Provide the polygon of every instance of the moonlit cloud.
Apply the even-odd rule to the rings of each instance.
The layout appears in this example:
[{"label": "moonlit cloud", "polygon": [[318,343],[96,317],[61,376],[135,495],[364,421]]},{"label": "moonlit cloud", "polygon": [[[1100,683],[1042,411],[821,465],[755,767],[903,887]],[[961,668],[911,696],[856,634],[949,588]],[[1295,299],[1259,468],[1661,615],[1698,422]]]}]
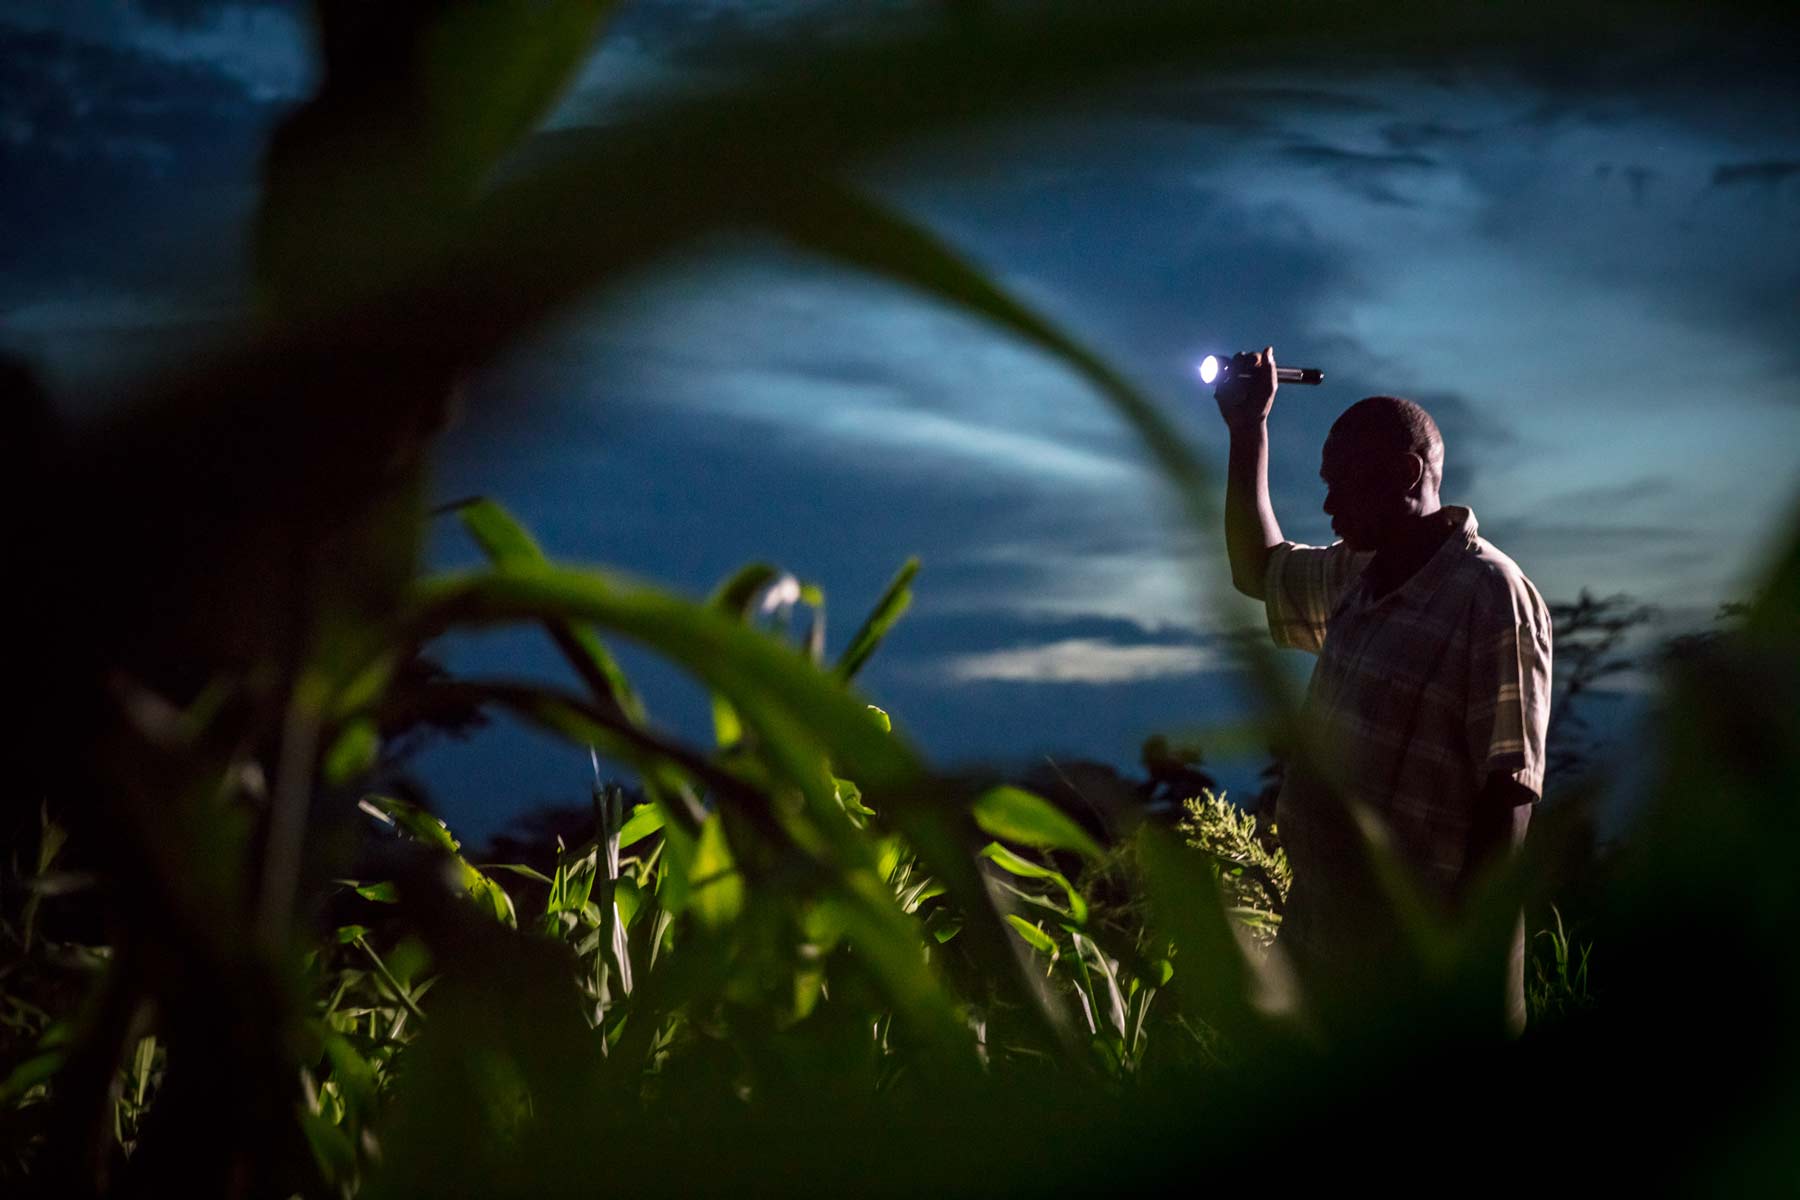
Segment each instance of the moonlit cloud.
[{"label": "moonlit cloud", "polygon": [[954,563],[975,568],[966,582],[948,581],[936,602],[944,611],[963,612],[1002,609],[1035,617],[1066,619],[1091,616],[1130,622],[1143,630],[1177,629],[1201,634],[1241,622],[1240,611],[1216,612],[1210,606],[1220,583],[1210,555],[1196,547],[1190,554],[1171,553],[1173,524],[1148,509],[1113,510],[1112,517],[1093,512],[1088,537],[1098,544],[1084,544],[1074,529],[1063,530],[1066,542],[1047,532],[1028,540],[1012,540],[962,552]]},{"label": "moonlit cloud", "polygon": [[305,6],[264,0],[250,3],[208,2],[163,4],[121,3],[116,0],[59,0],[49,5],[30,0],[0,0],[0,21],[23,29],[50,31],[87,45],[125,51],[152,60],[214,71],[238,83],[257,101],[293,100],[304,95],[314,76]]},{"label": "moonlit cloud", "polygon": [[1123,645],[1095,639],[1069,639],[1047,644],[959,656],[942,664],[943,674],[951,681],[961,683],[973,682],[1119,684],[1196,675],[1220,669],[1225,665],[1217,651],[1210,647],[1187,645]]}]

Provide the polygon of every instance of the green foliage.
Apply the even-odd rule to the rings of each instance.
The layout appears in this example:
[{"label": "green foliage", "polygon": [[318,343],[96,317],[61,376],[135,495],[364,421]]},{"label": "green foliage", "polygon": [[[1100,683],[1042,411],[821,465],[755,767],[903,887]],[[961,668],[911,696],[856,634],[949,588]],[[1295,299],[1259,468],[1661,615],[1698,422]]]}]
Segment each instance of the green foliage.
[{"label": "green foliage", "polygon": [[1222,795],[1209,793],[1183,800],[1184,815],[1177,827],[1188,844],[1213,858],[1212,876],[1224,891],[1230,912],[1265,946],[1274,942],[1292,880],[1292,872],[1273,824],[1266,833],[1259,834],[1255,816],[1227,803]]},{"label": "green foliage", "polygon": [[1076,822],[1041,798],[1019,788],[1002,786],[988,790],[976,798],[971,809],[975,822],[987,833],[1032,847],[1076,851],[1089,858],[1099,858],[1102,853],[1100,846]]},{"label": "green foliage", "polygon": [[1589,989],[1589,961],[1593,947],[1591,943],[1579,944],[1578,952],[1565,930],[1561,912],[1553,906],[1555,928],[1538,931],[1535,936],[1531,961],[1532,977],[1526,980],[1526,996],[1531,1022],[1537,1024],[1591,1008],[1596,1002]]},{"label": "green foliage", "polygon": [[[25,558],[47,629],[27,651],[27,784],[15,789],[0,969],[0,1171],[40,1194],[540,1195],[564,1192],[1122,1190],[1168,1169],[1223,1176],[1277,1145],[1376,1140],[1403,1110],[1421,1142],[1464,1147],[1468,1129],[1526,1109],[1561,1118],[1532,1047],[1506,1044],[1484,967],[1522,901],[1539,902],[1576,833],[1559,824],[1476,890],[1460,919],[1427,912],[1373,826],[1364,845],[1408,924],[1407,961],[1377,1023],[1323,1042],[1267,936],[1286,887],[1255,829],[1204,797],[1178,836],[1148,825],[1105,841],[1029,793],[935,775],[896,722],[849,687],[909,603],[917,562],[905,564],[833,666],[825,667],[821,589],[792,581],[819,618],[800,645],[755,623],[753,596],[785,573],[756,564],[704,602],[602,569],[556,564],[498,504],[470,501],[457,514],[490,561],[483,570],[420,578],[425,463],[458,381],[564,305],[715,228],[750,224],[953,305],[1057,357],[1120,415],[1196,529],[1214,526],[1204,466],[1170,419],[1120,372],[993,282],[945,241],[838,180],[838,168],[927,130],[1012,109],[1129,68],[1260,55],[1296,28],[1428,56],[1469,33],[1526,37],[1531,16],[1299,5],[1276,12],[1193,5],[975,6],[883,43],[783,51],[739,83],[524,154],[520,141],[582,63],[608,5],[451,0],[361,25],[361,5],[319,5],[329,69],[271,144],[255,248],[263,310],[240,337],[27,456],[46,555]],[[1748,1019],[1783,1027],[1800,988],[1783,946],[1800,909],[1794,878],[1800,536],[1782,542],[1744,630],[1674,672],[1658,802],[1602,906],[1609,1002],[1588,1014],[1586,965],[1558,926],[1538,1005],[1568,1024],[1557,1062],[1592,1083],[1579,1099],[1692,1160],[1658,1180],[1674,1191],[1712,1169],[1743,1193],[1780,1174],[1800,1106],[1778,1041],[1743,1089],[1711,1062],[1712,1126],[1663,1102],[1642,1051],[1715,998],[1705,974],[1667,971],[1667,946],[1707,944],[1735,968]],[[648,803],[597,787],[592,836],[546,861],[477,866],[442,822],[379,778],[394,739],[438,714],[499,708],[632,771]],[[582,680],[584,694],[507,679],[450,680],[407,668],[439,634],[513,623],[543,628]],[[658,727],[607,647],[619,638],[644,646],[718,697],[717,745],[691,746]],[[1248,661],[1277,709],[1289,698],[1268,654]],[[1579,11],[1558,14],[1559,45],[1605,28]]]}]

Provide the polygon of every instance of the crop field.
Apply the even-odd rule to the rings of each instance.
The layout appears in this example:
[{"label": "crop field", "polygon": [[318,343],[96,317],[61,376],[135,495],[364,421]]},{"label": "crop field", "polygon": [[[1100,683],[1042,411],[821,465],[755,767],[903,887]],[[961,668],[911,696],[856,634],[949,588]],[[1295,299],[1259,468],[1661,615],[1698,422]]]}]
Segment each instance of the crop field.
[{"label": "crop field", "polygon": [[[1674,1193],[1770,1194],[1800,1171],[1800,872],[1800,525],[1787,521],[1737,626],[1689,643],[1662,668],[1650,804],[1616,854],[1594,859],[1591,782],[1551,797],[1522,852],[1483,877],[1453,918],[1426,905],[1375,826],[1362,845],[1406,934],[1375,995],[1302,994],[1279,949],[1290,874],[1279,831],[1213,791],[1171,795],[1168,820],[1097,819],[1047,790],[935,768],[856,681],[929,577],[903,546],[880,596],[831,598],[864,618],[842,646],[757,619],[770,604],[823,610],[824,590],[776,564],[751,563],[702,597],[547,554],[499,496],[428,509],[432,443],[465,379],[583,295],[631,288],[639,270],[716,229],[749,227],[959,309],[1065,365],[1132,431],[1185,527],[1213,536],[1218,480],[1165,415],[1118,370],[921,226],[846,182],[848,165],[927,132],[1026,110],[1058,92],[1306,30],[1379,41],[1403,20],[1308,4],[1249,26],[1236,8],[967,5],[966,19],[865,45],[797,47],[712,94],[679,98],[513,158],[602,34],[608,5],[591,0],[406,6],[362,23],[328,3],[322,92],[271,144],[257,224],[258,311],[219,346],[125,386],[93,421],[60,425],[25,375],[4,380],[20,447],[11,592],[27,596],[0,908],[0,1186],[7,1195],[469,1196],[772,1194],[1013,1195],[1259,1186],[1380,1169],[1370,1180],[1625,1187],[1640,1178]],[[501,860],[462,842],[402,780],[406,748],[497,712],[593,753],[592,805],[567,834]],[[531,627],[555,646],[581,686],[447,674],[433,652],[447,633]],[[627,642],[681,671],[712,696],[713,737],[678,736],[614,657]],[[1407,22],[1421,56],[1462,37],[1537,37],[1525,18],[1491,14]],[[1528,1029],[1509,1037],[1496,971],[1522,908],[1529,920]],[[432,524],[453,523],[485,560],[469,571],[427,572],[419,550]],[[1296,708],[1270,650],[1245,657],[1282,729]]]}]

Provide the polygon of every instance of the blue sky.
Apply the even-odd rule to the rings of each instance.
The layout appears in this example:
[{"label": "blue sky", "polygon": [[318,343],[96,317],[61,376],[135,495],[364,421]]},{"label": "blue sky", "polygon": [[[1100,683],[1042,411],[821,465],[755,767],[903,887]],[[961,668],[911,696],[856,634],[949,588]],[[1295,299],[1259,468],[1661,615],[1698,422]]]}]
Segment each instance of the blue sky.
[{"label": "blue sky", "polygon": [[[946,136],[866,168],[863,179],[1106,354],[1167,407],[1218,467],[1225,441],[1191,367],[1200,354],[1273,343],[1284,362],[1324,367],[1326,387],[1284,389],[1273,418],[1275,503],[1290,537],[1324,542],[1317,451],[1331,419],[1358,396],[1385,391],[1417,398],[1436,414],[1448,442],[1446,500],[1466,503],[1551,600],[1623,590],[1664,607],[1672,630],[1745,593],[1758,546],[1793,510],[1800,431],[1800,119],[1795,74],[1775,51],[1690,30],[1638,31],[1602,53],[1412,65],[1311,65],[1148,81],[1040,119]],[[485,402],[444,444],[440,493],[490,492],[521,513],[557,555],[615,565],[696,593],[749,558],[768,559],[826,587],[835,646],[905,556],[924,559],[914,611],[867,673],[867,689],[939,760],[1025,760],[1045,752],[1128,763],[1149,731],[1227,721],[1241,706],[1228,643],[1259,622],[1255,604],[1202,608],[1189,574],[1223,569],[1218,546],[1183,534],[1130,438],[1098,400],[1059,365],[956,313],[748,236],[708,240],[642,283],[572,313],[480,382]],[[83,386],[207,327],[242,303],[243,238],[261,139],[310,82],[305,23],[290,5],[0,3],[0,231],[13,249],[0,276],[0,340],[35,357],[78,408]],[[628,8],[553,123],[596,122],[730,70],[722,40],[842,23],[840,4],[657,4]],[[579,757],[505,727],[425,764],[447,812],[467,828],[490,828],[522,804],[580,794]],[[534,639],[509,634],[453,648],[462,669],[554,671]],[[698,734],[700,697],[643,663],[658,712]],[[446,529],[432,543],[441,563],[469,557]]]}]

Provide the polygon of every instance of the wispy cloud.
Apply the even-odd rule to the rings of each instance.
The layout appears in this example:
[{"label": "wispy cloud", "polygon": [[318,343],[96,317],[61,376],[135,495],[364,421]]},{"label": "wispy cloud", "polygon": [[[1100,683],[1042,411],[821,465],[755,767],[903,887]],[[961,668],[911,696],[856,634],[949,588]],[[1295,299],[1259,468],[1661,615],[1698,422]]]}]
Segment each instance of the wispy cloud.
[{"label": "wispy cloud", "polygon": [[867,405],[837,407],[817,414],[813,428],[819,433],[902,453],[912,451],[947,459],[959,459],[996,470],[1089,485],[1132,485],[1141,477],[1140,468],[1128,461],[1066,445],[1045,437],[990,427],[932,412],[913,410],[905,412]]},{"label": "wispy cloud", "polygon": [[1714,169],[1711,178],[1712,186],[1719,188],[1750,186],[1768,188],[1775,188],[1800,174],[1800,161],[1786,160],[1758,161],[1721,164]]},{"label": "wispy cloud", "polygon": [[1436,119],[1393,121],[1380,129],[1382,140],[1392,147],[1403,150],[1416,150],[1422,147],[1448,144],[1461,146],[1471,142],[1479,136],[1480,131],[1474,128],[1448,124]]},{"label": "wispy cloud", "polygon": [[1069,684],[1116,684],[1195,675],[1229,668],[1229,664],[1214,647],[1195,645],[1124,645],[1100,639],[1074,638],[1045,644],[952,657],[943,664],[943,671],[952,681]]},{"label": "wispy cloud", "polygon": [[1317,116],[1320,112],[1361,116],[1386,112],[1388,107],[1380,100],[1345,90],[1272,85],[1228,87],[1178,84],[1146,87],[1128,102],[1132,113],[1200,127],[1249,132],[1271,130],[1295,115]]},{"label": "wispy cloud", "polygon": [[1416,151],[1369,152],[1316,143],[1302,143],[1285,146],[1281,152],[1284,158],[1304,166],[1319,168],[1342,187],[1374,203],[1399,207],[1415,207],[1419,200],[1401,190],[1406,179],[1419,173],[1438,170],[1441,165],[1436,159]]},{"label": "wispy cloud", "polygon": [[1681,493],[1681,481],[1672,474],[1658,473],[1639,475],[1623,480],[1587,485],[1556,494],[1544,499],[1541,504],[1545,510],[1566,513],[1582,510],[1596,510],[1603,512],[1629,511],[1645,504],[1687,499]]},{"label": "wispy cloud", "polygon": [[194,67],[233,80],[258,102],[298,99],[312,86],[313,66],[306,16],[299,6],[272,0],[168,0],[123,4],[108,0],[60,0],[52,6],[25,0],[0,0],[0,21],[21,29],[44,31],[93,48],[138,57],[142,62]]}]

